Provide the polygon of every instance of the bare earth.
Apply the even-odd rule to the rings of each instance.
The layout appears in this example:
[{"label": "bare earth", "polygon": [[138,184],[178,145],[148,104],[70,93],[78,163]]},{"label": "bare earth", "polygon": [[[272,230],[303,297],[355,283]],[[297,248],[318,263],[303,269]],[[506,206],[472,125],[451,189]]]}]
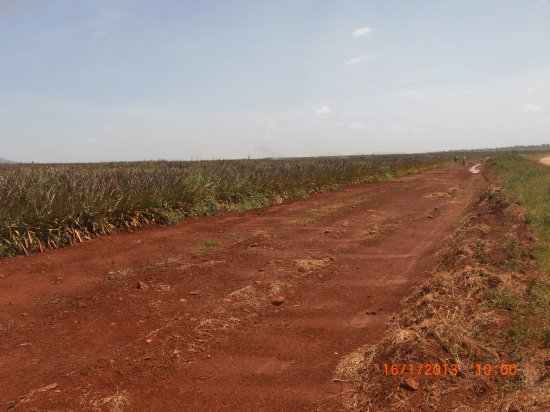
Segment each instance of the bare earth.
[{"label": "bare earth", "polygon": [[[31,410],[139,410],[143,411],[216,410],[339,410],[346,383],[332,381],[333,373],[342,357],[366,343],[375,343],[382,337],[388,317],[401,308],[401,300],[429,275],[433,254],[464,212],[483,180],[461,166],[416,174],[388,182],[359,185],[342,191],[312,196],[307,199],[239,214],[191,219],[172,226],[152,228],[91,241],[69,249],[0,261],[0,404],[2,409]],[[280,294],[286,301],[277,307],[270,301]]]},{"label": "bare earth", "polygon": [[538,161],[541,163],[545,165],[546,165],[550,166],[550,156],[542,158]]}]

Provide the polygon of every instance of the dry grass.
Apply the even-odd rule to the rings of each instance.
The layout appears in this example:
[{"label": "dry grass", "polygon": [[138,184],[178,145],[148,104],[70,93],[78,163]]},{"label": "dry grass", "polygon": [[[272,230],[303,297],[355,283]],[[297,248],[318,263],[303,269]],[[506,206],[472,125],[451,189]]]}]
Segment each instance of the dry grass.
[{"label": "dry grass", "polygon": [[304,259],[294,260],[295,264],[299,272],[304,273],[310,273],[315,270],[322,267],[326,266],[330,260],[327,258],[324,259]]},{"label": "dry grass", "polygon": [[335,379],[343,381],[360,381],[360,371],[365,369],[367,363],[372,363],[371,359],[366,357],[365,354],[368,353],[372,355],[376,353],[376,347],[369,347],[365,346],[354,352],[342,358],[336,367],[335,372]]},{"label": "dry grass", "polygon": [[294,287],[289,281],[278,279],[268,282],[267,293],[268,296],[280,295],[293,289]]},{"label": "dry grass", "polygon": [[98,411],[107,410],[111,412],[118,412],[123,411],[124,407],[130,404],[128,391],[121,391],[117,388],[116,393],[112,395],[103,397],[98,397],[90,400],[89,403],[91,407]]},{"label": "dry grass", "polygon": [[550,394],[547,387],[537,387],[519,392],[512,393],[500,400],[497,400],[494,404],[486,406],[485,411],[490,412],[538,412],[547,411],[550,404]]},{"label": "dry grass", "polygon": [[225,263],[225,261],[221,260],[209,260],[205,262],[193,263],[188,263],[177,266],[179,270],[185,270],[189,269],[193,267],[212,267],[221,264]]},{"label": "dry grass", "polygon": [[196,329],[206,330],[229,329],[233,327],[240,322],[239,318],[232,316],[226,316],[228,317],[216,318],[209,318],[201,320],[199,324]]},{"label": "dry grass", "polygon": [[244,287],[233,292],[228,295],[230,298],[243,305],[250,307],[254,309],[258,309],[265,303],[267,299],[266,295],[259,290],[255,285],[248,285]]}]

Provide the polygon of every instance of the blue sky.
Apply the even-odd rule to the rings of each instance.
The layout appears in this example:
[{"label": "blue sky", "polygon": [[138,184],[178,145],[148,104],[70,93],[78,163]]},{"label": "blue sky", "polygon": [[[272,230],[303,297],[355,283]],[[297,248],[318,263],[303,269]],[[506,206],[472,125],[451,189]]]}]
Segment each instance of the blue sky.
[{"label": "blue sky", "polygon": [[0,0],[0,157],[21,161],[66,162],[159,159],[194,159],[432,151],[454,149],[550,143],[550,0],[390,0],[386,1],[308,0],[281,1],[91,0]]}]

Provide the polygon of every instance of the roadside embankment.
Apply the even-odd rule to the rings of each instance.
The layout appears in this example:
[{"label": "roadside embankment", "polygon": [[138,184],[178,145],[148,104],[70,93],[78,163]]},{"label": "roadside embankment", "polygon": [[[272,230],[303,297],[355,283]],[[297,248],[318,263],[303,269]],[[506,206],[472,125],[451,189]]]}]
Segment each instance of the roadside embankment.
[{"label": "roadside embankment", "polygon": [[531,173],[531,164],[515,164],[515,174],[497,174],[507,162],[529,162],[540,168],[535,162],[502,155],[491,162],[497,167],[485,167],[484,175],[488,188],[460,222],[448,243],[436,256],[439,263],[431,277],[406,300],[404,309],[390,319],[390,326],[383,340],[374,345],[368,345],[344,359],[336,369],[336,379],[357,382],[356,388],[347,399],[347,407],[374,410],[420,410],[429,406],[433,410],[536,411],[550,410],[550,391],[548,384],[550,373],[550,286],[547,273],[538,270],[542,251],[535,257],[533,251],[540,247],[541,240],[531,232],[542,233],[538,226],[529,226],[531,213],[536,210],[536,203],[524,202],[525,207],[511,200],[518,198],[518,188],[514,183],[521,176],[524,182],[538,183],[537,173]]}]

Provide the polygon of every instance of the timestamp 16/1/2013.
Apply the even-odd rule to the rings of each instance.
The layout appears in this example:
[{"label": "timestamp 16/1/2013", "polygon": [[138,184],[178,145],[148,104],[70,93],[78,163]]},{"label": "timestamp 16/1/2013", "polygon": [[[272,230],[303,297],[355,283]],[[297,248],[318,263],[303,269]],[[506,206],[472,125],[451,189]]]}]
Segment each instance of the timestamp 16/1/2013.
[{"label": "timestamp 16/1/2013", "polygon": [[[457,376],[460,372],[457,364],[437,364],[439,363],[431,364],[411,364],[383,364],[383,373],[387,376],[421,376],[432,377]],[[489,364],[475,363],[474,373],[480,376],[508,376],[513,377],[517,375],[517,364],[501,364],[495,365]]]}]

